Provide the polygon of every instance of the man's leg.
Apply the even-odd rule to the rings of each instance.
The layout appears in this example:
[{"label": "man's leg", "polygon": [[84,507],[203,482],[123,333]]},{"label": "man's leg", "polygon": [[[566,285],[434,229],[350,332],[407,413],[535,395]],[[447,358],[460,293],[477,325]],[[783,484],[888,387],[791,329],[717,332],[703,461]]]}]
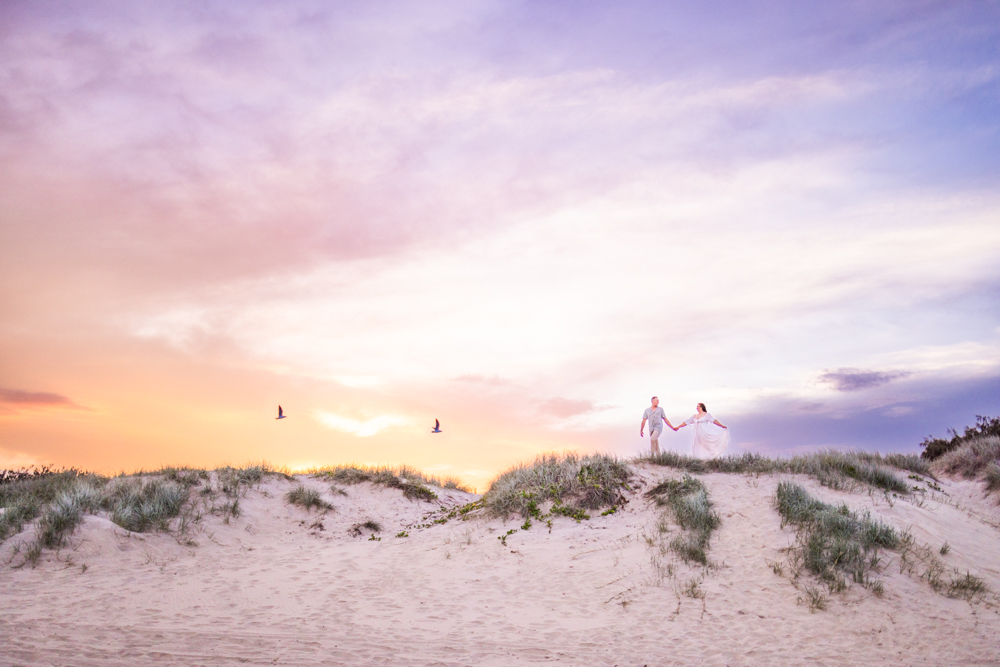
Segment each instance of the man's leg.
[{"label": "man's leg", "polygon": [[660,454],[658,439],[661,433],[661,430],[652,430],[650,433],[651,451],[651,455],[656,456]]}]

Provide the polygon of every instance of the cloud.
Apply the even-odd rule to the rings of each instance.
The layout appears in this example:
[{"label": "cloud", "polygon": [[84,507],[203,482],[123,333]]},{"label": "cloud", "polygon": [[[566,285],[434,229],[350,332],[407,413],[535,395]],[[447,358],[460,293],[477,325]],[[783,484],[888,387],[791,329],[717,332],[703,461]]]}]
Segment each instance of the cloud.
[{"label": "cloud", "polygon": [[544,413],[563,419],[591,412],[596,409],[593,403],[588,400],[576,400],[556,397],[549,400],[542,404],[541,408]]},{"label": "cloud", "polygon": [[463,374],[452,379],[458,382],[464,382],[480,384],[495,387],[510,385],[511,381],[498,375],[488,376],[480,374]]},{"label": "cloud", "polygon": [[366,420],[359,420],[346,417],[327,412],[316,412],[316,419],[323,425],[328,428],[361,437],[371,437],[391,427],[407,425],[411,421],[404,417],[389,415],[383,415]]},{"label": "cloud", "polygon": [[863,370],[851,368],[842,368],[835,371],[828,371],[820,376],[820,381],[832,385],[837,391],[846,392],[863,390],[881,386],[898,379],[911,375],[910,371],[881,371]]},{"label": "cloud", "polygon": [[40,466],[40,462],[36,457],[20,452],[0,449],[0,469],[6,469],[10,470],[21,469]]},{"label": "cloud", "polygon": [[988,375],[972,377],[950,377],[946,374],[921,375],[905,381],[905,396],[871,405],[869,395],[848,393],[836,396],[837,403],[818,413],[799,412],[789,408],[793,404],[787,398],[763,400],[744,414],[735,415],[723,422],[731,426],[734,440],[746,449],[771,454],[787,454],[825,448],[853,448],[871,451],[919,451],[919,443],[928,435],[944,436],[948,427],[961,431],[963,426],[973,424],[976,414],[991,415],[1000,413],[1000,368]]},{"label": "cloud", "polygon": [[47,392],[32,392],[20,390],[0,388],[0,403],[13,404],[19,406],[36,408],[57,407],[79,407],[68,398],[59,394]]}]

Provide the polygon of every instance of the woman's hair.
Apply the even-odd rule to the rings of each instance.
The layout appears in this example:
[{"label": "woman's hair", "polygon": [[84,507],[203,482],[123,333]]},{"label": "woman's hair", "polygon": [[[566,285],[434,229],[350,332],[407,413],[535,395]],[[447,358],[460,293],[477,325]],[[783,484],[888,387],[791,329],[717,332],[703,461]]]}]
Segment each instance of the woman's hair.
[{"label": "woman's hair", "polygon": [[700,403],[696,404],[701,408],[701,410],[707,413],[707,408],[704,403]]}]

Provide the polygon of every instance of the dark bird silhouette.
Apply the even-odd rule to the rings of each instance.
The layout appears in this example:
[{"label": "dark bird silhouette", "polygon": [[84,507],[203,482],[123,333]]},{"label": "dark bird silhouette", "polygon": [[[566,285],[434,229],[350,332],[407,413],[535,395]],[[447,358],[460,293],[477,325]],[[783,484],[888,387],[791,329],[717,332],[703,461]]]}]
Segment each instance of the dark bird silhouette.
[{"label": "dark bird silhouette", "polygon": [[278,409],[279,407],[278,413],[278,417],[275,418],[277,419],[283,419],[287,417],[283,414],[283,412],[282,408],[279,404]]},{"label": "dark bird silhouette", "polygon": [[430,432],[434,433],[438,433],[442,432],[440,428],[440,423],[438,419],[435,419],[435,426],[433,430]]}]

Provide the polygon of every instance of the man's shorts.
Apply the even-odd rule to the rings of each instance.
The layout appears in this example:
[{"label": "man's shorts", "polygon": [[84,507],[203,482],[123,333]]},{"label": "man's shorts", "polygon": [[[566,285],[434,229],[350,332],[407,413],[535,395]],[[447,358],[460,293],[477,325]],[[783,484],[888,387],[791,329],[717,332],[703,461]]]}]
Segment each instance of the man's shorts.
[{"label": "man's shorts", "polygon": [[650,435],[651,443],[658,446],[658,439],[661,433],[662,433],[662,429],[650,430]]}]

